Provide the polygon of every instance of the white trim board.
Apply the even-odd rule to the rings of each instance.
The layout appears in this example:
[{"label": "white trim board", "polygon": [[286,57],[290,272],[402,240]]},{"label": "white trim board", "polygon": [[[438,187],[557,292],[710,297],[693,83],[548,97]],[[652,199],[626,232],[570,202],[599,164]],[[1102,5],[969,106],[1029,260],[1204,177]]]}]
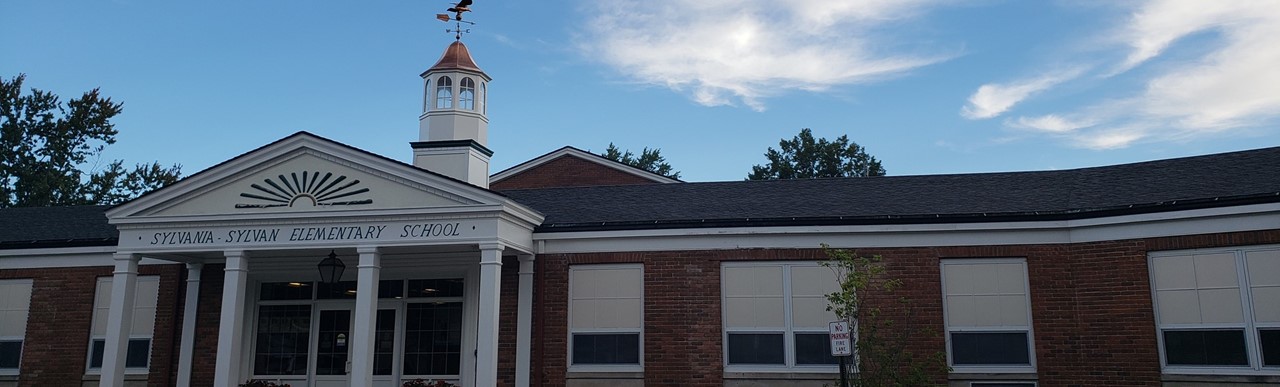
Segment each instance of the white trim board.
[{"label": "white trim board", "polygon": [[1280,203],[1265,204],[1065,221],[968,223],[902,225],[759,227],[706,228],[534,233],[534,240],[545,248],[540,253],[579,253],[628,251],[717,250],[752,248],[815,248],[823,243],[840,248],[970,246],[1003,245],[1060,244],[1274,229],[1280,228]]}]

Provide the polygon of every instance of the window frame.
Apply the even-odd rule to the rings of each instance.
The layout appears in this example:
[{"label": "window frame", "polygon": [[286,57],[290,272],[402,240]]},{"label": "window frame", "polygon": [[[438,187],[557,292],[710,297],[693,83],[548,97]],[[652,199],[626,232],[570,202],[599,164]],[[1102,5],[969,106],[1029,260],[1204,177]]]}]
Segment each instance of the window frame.
[{"label": "window frame", "polygon": [[[581,264],[569,266],[566,313],[566,349],[568,372],[643,372],[645,355],[644,314],[644,305],[645,275],[643,263],[622,263],[618,264]],[[573,328],[573,309],[575,272],[598,270],[617,270],[619,269],[634,269],[638,271],[640,283],[640,289],[638,297],[640,306],[638,328],[625,329],[615,328]],[[574,364],[574,334],[636,334],[638,338],[637,355],[637,364]]]},{"label": "window frame", "polygon": [[424,78],[424,89],[423,114],[429,111],[432,105],[434,95],[432,85],[432,78]]},{"label": "window frame", "polygon": [[971,381],[968,383],[968,387],[986,387],[996,385],[1022,385],[1032,387],[1037,387],[1039,386],[1037,381],[1027,380],[982,380],[978,381]]},{"label": "window frame", "polygon": [[470,77],[464,77],[459,81],[458,104],[458,109],[475,111],[476,101],[476,89],[475,80]]},{"label": "window frame", "polygon": [[[26,279],[8,279],[0,280],[0,284],[11,285],[26,285],[28,295],[25,308],[27,315],[25,319],[27,323],[23,325],[22,336],[0,336],[0,342],[17,342],[19,347],[17,368],[0,368],[0,375],[9,376],[19,375],[22,367],[23,361],[22,353],[25,348],[25,344],[26,325],[29,325],[31,299],[33,295],[34,287],[34,283],[33,279],[28,278]],[[14,311],[17,309],[6,309],[6,311]]]},{"label": "window frame", "polygon": [[[126,361],[125,374],[128,375],[149,373],[154,347],[155,328],[154,323],[149,335],[136,335],[130,332],[125,342],[126,348]],[[85,375],[100,375],[102,371],[102,366],[92,366],[94,351],[94,344],[99,341],[104,342],[104,352],[106,336],[96,334],[92,331],[96,321],[96,316],[91,316],[90,334],[85,359]],[[131,341],[147,339],[147,367],[127,367],[128,347]],[[156,293],[157,304],[152,307],[158,313],[159,309],[160,275],[138,275],[136,278],[134,298],[134,304],[135,314],[138,307],[137,300],[139,296],[136,286],[145,281],[156,281]],[[98,310],[97,297],[97,291],[102,283],[109,283],[114,279],[110,275],[96,278],[95,283],[93,310]]]},{"label": "window frame", "polygon": [[[1212,375],[1280,375],[1280,366],[1266,366],[1264,362],[1260,336],[1260,330],[1280,329],[1280,322],[1258,322],[1255,316],[1252,293],[1253,285],[1248,266],[1248,253],[1273,251],[1280,254],[1280,245],[1257,245],[1255,246],[1236,246],[1213,248],[1155,251],[1147,253],[1148,276],[1159,359],[1162,373],[1171,374]],[[1154,262],[1158,258],[1218,254],[1229,253],[1233,255],[1242,311],[1242,323],[1165,324],[1161,321]],[[1165,331],[1222,331],[1224,330],[1238,330],[1243,331],[1245,343],[1245,354],[1248,365],[1240,366],[1224,365],[1220,366],[1204,365],[1169,365],[1164,335]]]},{"label": "window frame", "polygon": [[[465,271],[457,270],[444,270],[438,272],[400,276],[383,276],[380,280],[374,323],[378,322],[376,314],[385,310],[395,310],[395,326],[391,332],[393,337],[390,374],[374,374],[375,382],[381,379],[388,379],[396,383],[402,380],[422,379],[427,380],[459,380],[467,371],[462,366],[466,363],[465,356],[468,331],[468,314],[475,303],[472,293],[473,276]],[[449,303],[462,303],[462,348],[458,355],[459,373],[454,375],[417,375],[405,373],[407,325],[409,305],[416,304]],[[247,343],[245,350],[252,356],[257,350],[256,338],[258,333],[256,322],[263,306],[296,305],[306,305],[310,307],[310,322],[308,330],[308,358],[305,372],[300,375],[283,375],[259,374],[251,360],[247,365],[253,379],[280,380],[292,383],[302,383],[316,376],[316,335],[319,324],[319,315],[322,310],[328,310],[354,308],[355,298],[324,298],[318,281],[301,281],[310,289],[308,298],[272,300],[262,300],[262,289],[264,284],[297,282],[290,276],[269,276],[250,281],[252,305],[251,319],[256,323],[245,327],[246,333],[254,338]],[[416,280],[460,280],[462,293],[458,295],[442,296],[420,296],[409,291],[409,283]],[[398,282],[398,294],[383,295],[381,291],[382,283]]]},{"label": "window frame", "polygon": [[[396,316],[400,338],[393,343],[394,348],[392,370],[392,375],[399,374],[401,379],[453,379],[460,378],[465,373],[463,368],[466,349],[466,315],[467,311],[465,297],[465,290],[466,282],[463,278],[464,295],[444,297],[404,297]],[[461,320],[460,331],[461,338],[458,357],[459,373],[455,375],[441,374],[437,375],[423,374],[407,374],[407,364],[409,353],[407,339],[409,331],[408,326],[409,309],[411,305],[430,305],[451,304],[456,302],[462,310],[459,316]],[[406,288],[409,280],[404,280]],[[442,279],[454,279],[452,278],[438,278]]]},{"label": "window frame", "polygon": [[441,76],[436,79],[435,100],[435,109],[453,109],[455,104],[454,103],[455,93],[453,89],[453,82],[451,77],[444,75],[446,76]]},{"label": "window frame", "polygon": [[[771,373],[799,372],[806,373],[830,373],[835,374],[839,372],[839,364],[797,364],[795,335],[799,334],[814,333],[829,334],[829,329],[822,329],[806,327],[796,328],[793,313],[792,268],[797,267],[813,268],[822,267],[820,261],[795,260],[797,261],[722,262],[720,266],[720,288],[722,344],[722,362],[725,372],[748,372]],[[762,328],[758,327],[748,328],[733,328],[728,326],[728,309],[726,299],[726,282],[724,275],[725,268],[751,268],[753,267],[777,267],[782,269],[783,326]],[[779,365],[757,364],[729,364],[729,334],[781,334],[783,338],[783,363]],[[856,372],[857,368],[855,356],[851,356],[845,362]],[[850,325],[856,336],[856,321],[851,321]]]},{"label": "window frame", "polygon": [[[306,377],[310,373],[314,359],[313,352],[312,335],[314,328],[317,324],[315,316],[317,312],[317,306],[313,303],[300,303],[295,300],[271,300],[253,306],[252,320],[245,327],[245,331],[252,331],[252,336],[246,336],[247,343],[244,354],[247,359],[247,370],[255,379],[266,378],[274,378],[278,379]],[[260,323],[264,307],[290,307],[307,306],[308,329],[306,337],[306,363],[303,367],[303,373],[291,375],[287,374],[274,374],[260,373],[256,366],[257,357],[261,349],[258,344],[259,335],[262,334]],[[316,292],[312,289],[313,297]]]},{"label": "window frame", "polygon": [[[1026,257],[1009,257],[1007,258],[945,258],[939,259],[939,271],[941,294],[942,298],[945,348],[947,364],[952,369],[951,373],[991,373],[1028,374],[1037,372],[1037,361],[1035,349],[1034,321],[1029,282],[1029,272]],[[1022,267],[1024,297],[1025,301],[1027,324],[1024,329],[1020,327],[985,327],[967,326],[953,327],[949,317],[949,307],[947,297],[946,269],[948,265],[980,265],[1007,264],[1017,263]],[[954,364],[952,345],[952,332],[965,333],[998,333],[1025,332],[1027,336],[1027,343],[1028,365],[994,365]]]}]

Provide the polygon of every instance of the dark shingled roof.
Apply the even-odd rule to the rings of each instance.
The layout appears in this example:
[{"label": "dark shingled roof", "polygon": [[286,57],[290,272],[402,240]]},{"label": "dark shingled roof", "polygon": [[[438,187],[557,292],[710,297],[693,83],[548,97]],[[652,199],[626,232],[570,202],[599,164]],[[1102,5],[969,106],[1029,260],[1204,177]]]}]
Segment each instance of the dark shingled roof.
[{"label": "dark shingled roof", "polygon": [[736,226],[933,223],[1080,219],[1084,218],[1280,201],[1280,147],[1255,150],[1112,166],[1054,171],[761,181],[751,181],[510,190],[502,193],[547,215],[538,232]]},{"label": "dark shingled roof", "polygon": [[[499,192],[546,215],[537,232],[751,226],[895,224],[1063,220],[1264,203],[1280,203],[1280,147],[1103,167],[1054,171],[850,178],[605,186],[510,190]],[[0,249],[113,245],[118,235],[103,214],[110,206],[81,206],[75,207],[15,208],[0,210]]]},{"label": "dark shingled roof", "polygon": [[109,224],[104,212],[112,206],[99,205],[95,206],[41,207],[0,209],[0,249],[57,247],[94,246],[116,246],[118,233],[114,226]]}]

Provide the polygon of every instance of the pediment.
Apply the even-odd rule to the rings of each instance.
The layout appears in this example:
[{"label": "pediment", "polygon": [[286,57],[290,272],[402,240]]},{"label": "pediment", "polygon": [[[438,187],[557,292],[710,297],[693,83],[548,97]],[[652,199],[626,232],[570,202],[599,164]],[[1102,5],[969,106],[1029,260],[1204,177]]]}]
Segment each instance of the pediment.
[{"label": "pediment", "polygon": [[111,219],[132,218],[267,214],[304,214],[308,213],[460,207],[501,203],[503,199],[490,191],[402,163],[384,158],[303,132],[250,152],[111,210],[108,214]]},{"label": "pediment", "polygon": [[[680,183],[680,180],[661,175],[569,146],[566,146],[494,174],[490,178],[491,187],[498,190],[534,188],[657,183]],[[572,164],[571,170],[579,176],[563,176],[558,168],[563,168],[565,161]],[[545,168],[556,170],[557,179],[547,179],[545,174],[540,172]]]}]

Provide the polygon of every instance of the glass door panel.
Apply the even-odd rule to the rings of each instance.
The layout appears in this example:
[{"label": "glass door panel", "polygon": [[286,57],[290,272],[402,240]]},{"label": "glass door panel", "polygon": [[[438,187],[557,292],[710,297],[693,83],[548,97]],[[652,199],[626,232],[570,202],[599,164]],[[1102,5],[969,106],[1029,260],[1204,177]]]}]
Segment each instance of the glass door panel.
[{"label": "glass door panel", "polygon": [[350,343],[351,311],[344,309],[338,310],[321,310],[319,314],[317,337],[316,375],[347,375]]},{"label": "glass door panel", "polygon": [[375,326],[375,350],[373,367],[374,375],[392,375],[394,362],[396,313],[396,309],[381,309],[377,311]]}]

